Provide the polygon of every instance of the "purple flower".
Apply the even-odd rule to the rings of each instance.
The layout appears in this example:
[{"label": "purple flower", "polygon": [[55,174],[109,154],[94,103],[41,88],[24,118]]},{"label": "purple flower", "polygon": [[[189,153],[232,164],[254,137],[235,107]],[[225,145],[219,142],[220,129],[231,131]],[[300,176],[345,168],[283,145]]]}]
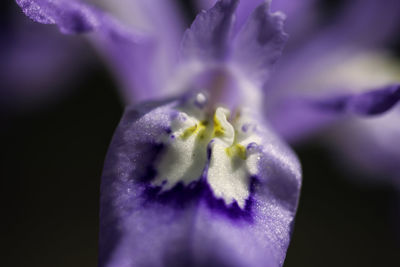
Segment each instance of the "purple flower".
[{"label": "purple flower", "polygon": [[[22,1],[17,1],[27,15],[39,22],[57,24],[63,33],[98,32],[94,38],[101,49],[110,52],[110,61],[126,72],[121,77],[130,77],[128,83],[135,88],[136,99],[150,98],[154,95],[173,94],[181,96],[159,102],[148,102],[128,107],[114,136],[106,161],[102,179],[101,194],[100,266],[281,266],[284,260],[296,211],[301,181],[300,165],[292,151],[274,135],[260,115],[262,87],[270,76],[271,68],[279,57],[287,37],[282,29],[283,14],[269,12],[269,2],[262,3],[235,24],[234,16],[237,9],[239,15],[242,10],[237,1],[229,0],[220,1],[210,10],[201,12],[184,35],[179,49],[178,42],[167,39],[165,45],[155,38],[167,35],[151,27],[146,31],[132,31],[101,10],[75,1]],[[166,50],[171,55],[180,55],[180,60],[160,61]],[[124,51],[131,58],[133,67],[125,68]],[[166,63],[168,68],[160,69]],[[165,31],[175,31],[166,27]]]},{"label": "purple flower", "polygon": [[[238,1],[220,1],[210,10],[199,14],[189,30],[184,34],[181,50],[181,63],[170,85],[177,92],[187,92],[181,97],[160,103],[148,103],[127,109],[112,142],[104,170],[102,188],[101,210],[100,262],[108,266],[281,266],[283,262],[297,205],[300,186],[300,167],[295,156],[269,129],[258,116],[258,86],[263,84],[280,53],[286,37],[282,30],[282,15],[269,13],[267,4],[259,5],[240,32],[234,30],[233,17]],[[221,105],[232,108],[232,113],[225,109]]]},{"label": "purple flower", "polygon": [[[77,1],[55,0],[16,0],[24,12],[38,22],[57,25],[63,33],[78,33],[95,32],[90,37],[98,49],[104,53],[125,91],[127,102],[138,102],[127,108],[111,143],[102,178],[100,226],[100,266],[281,266],[284,260],[296,211],[301,183],[301,170],[296,156],[274,133],[265,120],[264,112],[272,110],[273,120],[297,133],[310,129],[306,123],[316,116],[325,124],[335,113],[374,114],[389,110],[398,100],[398,87],[392,86],[369,93],[336,95],[331,97],[310,98],[300,92],[300,98],[285,106],[292,91],[282,89],[276,92],[273,87],[282,88],[282,80],[296,81],[297,76],[284,68],[282,76],[270,80],[272,68],[280,56],[287,37],[283,30],[284,14],[269,12],[270,1],[252,1],[220,0],[210,9],[200,12],[180,42],[181,21],[173,5],[168,1],[131,2],[127,7],[137,8],[146,20],[128,18],[125,25],[101,9]],[[292,111],[310,113],[299,118],[284,115]],[[317,47],[323,50],[331,39],[323,37]],[[297,8],[288,9],[294,22],[298,17]],[[278,106],[276,110],[265,104],[266,97]],[[303,57],[303,63],[310,59],[310,50],[306,49]],[[292,7],[292,3],[283,0],[282,7]],[[303,36],[294,36],[299,43],[304,42]],[[289,52],[297,50],[289,42]],[[290,28],[302,27],[292,23]]]}]

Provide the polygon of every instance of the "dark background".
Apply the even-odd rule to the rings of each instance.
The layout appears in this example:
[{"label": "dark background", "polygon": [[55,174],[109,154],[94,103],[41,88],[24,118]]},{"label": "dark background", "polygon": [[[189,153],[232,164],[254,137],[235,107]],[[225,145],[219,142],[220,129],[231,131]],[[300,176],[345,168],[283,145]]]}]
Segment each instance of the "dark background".
[{"label": "dark background", "polygon": [[[54,101],[50,104],[27,110],[0,110],[0,131],[1,223],[2,266],[97,266],[98,204],[100,179],[104,157],[114,130],[117,125],[123,110],[114,82],[102,63],[98,59],[77,82],[67,95]],[[301,160],[303,168],[303,188],[293,237],[287,256],[285,266],[398,266],[400,242],[398,230],[400,209],[396,191],[388,186],[356,183],[345,170],[339,169],[325,149],[313,142],[294,147]],[[20,11],[13,5],[5,5],[2,9],[2,15]],[[324,4],[325,10],[335,9],[329,5]]]}]

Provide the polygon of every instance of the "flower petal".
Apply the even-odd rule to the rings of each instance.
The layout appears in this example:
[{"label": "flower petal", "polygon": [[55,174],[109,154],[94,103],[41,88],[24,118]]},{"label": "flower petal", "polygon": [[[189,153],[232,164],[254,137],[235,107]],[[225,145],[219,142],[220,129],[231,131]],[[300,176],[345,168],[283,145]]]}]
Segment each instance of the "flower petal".
[{"label": "flower petal", "polygon": [[365,93],[344,95],[322,100],[316,101],[313,103],[314,107],[322,109],[326,111],[336,112],[341,113],[347,113],[351,112],[360,115],[375,115],[383,113],[389,110],[394,106],[400,101],[400,84],[394,84],[366,92]]},{"label": "flower petal", "polygon": [[345,119],[349,116],[369,117],[380,115],[396,107],[400,100],[400,84],[394,84],[367,91],[367,92],[337,95],[329,97],[310,97],[300,96],[287,99],[270,115],[271,123],[276,131],[287,140],[291,142],[295,142],[315,133],[339,120]]},{"label": "flower petal", "polygon": [[287,17],[285,21],[285,31],[291,36],[286,46],[285,51],[285,55],[292,47],[290,46],[298,47],[300,43],[309,42],[310,38],[314,32],[321,25],[316,22],[318,18],[319,13],[317,9],[318,0],[300,0],[296,1],[288,0],[281,0],[277,1],[271,1],[271,10],[283,12]]},{"label": "flower petal", "polygon": [[[40,23],[51,24],[56,24],[62,33],[73,34],[95,32],[96,34],[90,36],[95,46],[101,51],[112,66],[112,70],[115,74],[121,84],[126,101],[129,103],[165,94],[161,89],[160,84],[165,84],[165,80],[170,74],[175,58],[176,51],[169,51],[177,48],[168,41],[168,49],[163,46],[159,46],[157,38],[152,32],[140,32],[135,28],[130,28],[113,17],[100,9],[85,3],[74,0],[17,0],[17,2],[27,16]],[[156,80],[153,76],[158,75]]]},{"label": "flower petal", "polygon": [[[399,82],[400,74],[400,69],[397,62],[387,54],[382,52],[360,51],[349,49],[319,59],[319,63],[315,62],[303,68],[304,62],[292,62],[295,68],[290,70],[285,69],[284,73],[293,79],[287,79],[277,83],[275,74],[267,85],[279,90],[269,91],[265,113],[269,118],[274,127],[279,133],[293,141],[306,138],[308,134],[316,133],[321,127],[333,122],[342,117],[343,114],[371,115],[383,112],[397,102],[396,86]],[[364,102],[370,100],[370,104]]]},{"label": "flower petal", "polygon": [[234,13],[238,3],[238,0],[221,0],[216,3],[214,7],[207,11],[203,11],[199,14],[198,14],[191,27],[185,33],[182,43],[182,57],[187,60],[194,59],[208,60],[211,61],[223,60],[229,52],[229,48],[228,44],[234,20]]},{"label": "flower petal", "polygon": [[283,25],[284,15],[280,13],[270,13],[269,8],[269,3],[267,2],[255,9],[245,25],[241,30],[235,40],[233,60],[245,73],[251,77],[251,80],[259,81],[261,86],[268,78],[272,67],[281,54],[285,43],[287,39],[287,35],[283,32]]},{"label": "flower petal", "polygon": [[16,0],[17,4],[21,7],[24,13],[34,21],[45,24],[55,24],[59,27],[61,32],[68,34],[89,32],[99,28],[114,38],[133,39],[134,36],[129,34],[126,28],[119,24],[113,19],[98,9],[82,2],[71,0],[73,1],[57,0],[53,1],[47,0]]},{"label": "flower petal", "polygon": [[[244,24],[250,15],[256,8],[258,6],[264,2],[267,2],[264,0],[248,0],[244,1],[241,1],[238,3],[238,7],[236,11],[236,20],[234,32],[237,33],[237,32]],[[218,0],[197,0],[196,3],[200,10],[203,9],[208,9],[212,7],[217,1]]]},{"label": "flower petal", "polygon": [[[327,26],[316,25],[306,28],[307,31],[301,33],[305,37],[301,43],[297,38],[290,38],[286,50],[277,67],[276,73],[271,79],[268,84],[269,89],[281,92],[292,90],[304,90],[304,88],[299,88],[299,84],[303,87],[305,80],[314,81],[321,76],[321,72],[330,75],[332,81],[338,82],[341,79],[331,74],[332,63],[336,65],[343,63],[347,66],[348,61],[353,59],[357,56],[364,54],[373,54],[378,47],[378,54],[389,40],[396,38],[400,23],[400,18],[398,14],[400,11],[400,3],[396,0],[387,0],[383,1],[375,0],[344,1],[342,7],[337,14],[329,22]],[[329,88],[337,88],[334,83],[329,86]],[[310,28],[314,31],[307,33]],[[309,83],[305,88],[310,88]],[[363,79],[369,80],[367,76]],[[344,69],[343,65],[339,68]],[[363,67],[359,66],[356,70]],[[312,86],[311,90],[316,89]],[[375,86],[375,83],[369,86]]]},{"label": "flower petal", "polygon": [[[341,119],[329,128],[330,132],[327,139],[325,140],[328,146],[337,153],[339,160],[353,170],[365,173],[367,177],[382,181],[385,180],[390,183],[398,184],[400,180],[399,171],[399,165],[400,151],[399,146],[394,145],[397,141],[400,135],[400,125],[398,122],[400,119],[400,84],[396,84],[363,93],[336,97],[317,102],[314,102],[314,107],[320,112],[327,112]],[[342,114],[351,114],[354,116],[339,116]]]},{"label": "flower petal", "polygon": [[201,179],[197,183],[186,185],[178,184],[167,192],[160,191],[151,182],[156,175],[155,164],[162,153],[163,149],[160,143],[163,137],[171,133],[171,123],[177,115],[177,109],[182,101],[170,101],[165,103],[145,104],[127,109],[115,134],[108,153],[103,174],[101,192],[100,266],[268,266],[282,266],[289,240],[297,205],[301,180],[300,166],[296,157],[260,120],[254,118],[263,140],[259,146],[249,146],[248,149],[259,152],[258,164],[249,189],[251,195],[244,210],[237,205],[227,205],[223,200],[216,198],[206,180]]},{"label": "flower petal", "polygon": [[132,47],[120,45],[115,42],[110,42],[106,43],[96,40],[96,43],[113,67],[112,70],[119,79],[121,86],[126,88],[126,95],[127,103],[132,103],[157,97],[163,97],[169,93],[167,83],[169,79],[174,73],[178,61],[179,51],[184,28],[182,15],[175,0],[151,1],[119,0],[97,0],[105,10],[125,23],[130,28],[135,29],[146,35],[148,41]]}]

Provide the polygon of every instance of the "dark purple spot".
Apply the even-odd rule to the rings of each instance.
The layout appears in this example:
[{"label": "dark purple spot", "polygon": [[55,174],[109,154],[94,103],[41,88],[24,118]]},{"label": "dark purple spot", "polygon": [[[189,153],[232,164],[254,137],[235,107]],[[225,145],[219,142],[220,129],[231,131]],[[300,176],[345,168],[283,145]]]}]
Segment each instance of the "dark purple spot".
[{"label": "dark purple spot", "polygon": [[94,25],[90,22],[82,12],[77,10],[72,10],[68,11],[60,17],[62,21],[62,26],[64,30],[68,33],[82,33],[86,32],[91,31],[94,29]]},{"label": "dark purple spot", "polygon": [[252,142],[248,144],[246,149],[249,150],[257,149],[259,147],[257,143],[253,142]]},{"label": "dark purple spot", "polygon": [[310,103],[316,108],[318,108],[325,111],[337,112],[341,112],[345,110],[347,106],[349,97],[348,95],[344,96],[339,96],[334,98],[326,99],[322,100],[318,102],[314,102]]},{"label": "dark purple spot", "polygon": [[340,113],[350,112],[366,116],[375,115],[383,113],[389,110],[394,106],[400,101],[400,84],[395,84],[379,88],[366,92],[358,94],[350,94],[333,97],[312,102],[311,105],[316,108],[326,111],[335,112],[342,112]]},{"label": "dark purple spot", "polygon": [[229,205],[226,205],[223,199],[216,198],[213,193],[204,176],[199,180],[193,182],[186,186],[182,182],[178,183],[171,189],[167,191],[162,191],[162,186],[149,186],[148,183],[144,192],[145,196],[144,206],[148,202],[155,201],[167,205],[171,205],[178,209],[182,209],[194,203],[199,203],[203,201],[207,202],[207,206],[215,212],[222,214],[233,220],[243,220],[251,223],[253,222],[252,209],[254,201],[252,195],[254,191],[254,185],[257,181],[255,177],[251,177],[250,192],[250,196],[246,201],[244,209],[240,208],[236,201]]},{"label": "dark purple spot", "polygon": [[[177,183],[172,189],[166,191],[162,191],[162,187],[166,184],[167,180],[164,180],[161,186],[154,186],[149,183],[157,174],[154,166],[148,168],[146,175],[141,181],[145,188],[143,192],[144,196],[144,205],[149,202],[155,201],[167,205],[171,205],[178,209],[182,209],[194,203],[206,202],[208,207],[214,211],[224,215],[233,220],[243,220],[251,223],[253,222],[252,209],[254,200],[252,196],[254,191],[254,185],[257,181],[257,177],[251,177],[250,189],[250,196],[246,201],[244,209],[240,208],[236,202],[229,205],[226,205],[223,199],[216,198],[212,190],[207,182],[208,162],[200,179],[185,186],[182,182]],[[214,140],[211,140],[207,148],[207,155],[209,159],[211,156],[211,146]],[[153,148],[158,151],[154,154],[160,154],[160,152],[163,148],[163,146],[159,144]]]},{"label": "dark purple spot", "polygon": [[250,124],[246,123],[247,124],[243,124],[241,129],[242,129],[243,132],[247,132],[249,130]]},{"label": "dark purple spot", "polygon": [[363,115],[374,115],[384,113],[390,109],[400,101],[400,85],[393,85],[377,90],[375,90],[357,95],[352,97],[349,101],[349,109],[356,113]]},{"label": "dark purple spot", "polygon": [[207,148],[207,156],[208,162],[211,158],[212,150],[212,144],[214,143],[214,139],[213,139],[208,143]]},{"label": "dark purple spot", "polygon": [[147,154],[148,155],[152,155],[148,162],[152,162],[145,168],[145,172],[143,174],[139,174],[133,175],[131,176],[136,176],[136,175],[140,177],[139,180],[142,181],[151,181],[157,175],[157,171],[154,166],[154,162],[156,161],[158,156],[159,156],[161,151],[164,149],[164,145],[160,143],[159,143],[152,145]]}]

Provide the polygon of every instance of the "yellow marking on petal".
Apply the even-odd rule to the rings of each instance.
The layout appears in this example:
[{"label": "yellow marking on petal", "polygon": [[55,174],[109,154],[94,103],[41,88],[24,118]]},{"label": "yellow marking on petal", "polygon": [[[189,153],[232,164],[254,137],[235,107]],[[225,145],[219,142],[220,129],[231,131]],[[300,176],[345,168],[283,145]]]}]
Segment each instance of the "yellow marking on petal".
[{"label": "yellow marking on petal", "polygon": [[185,140],[187,139],[194,134],[198,134],[198,136],[201,140],[202,139],[205,137],[205,131],[207,127],[208,123],[209,122],[205,120],[198,123],[193,126],[186,129],[184,131],[180,136],[181,138]]},{"label": "yellow marking on petal", "polygon": [[184,130],[184,131],[181,135],[180,137],[183,139],[187,139],[198,130],[198,124],[195,124],[195,125]]},{"label": "yellow marking on petal", "polygon": [[243,145],[237,144],[235,144],[225,149],[227,155],[232,158],[236,156],[237,156],[244,160],[246,159],[246,149]]},{"label": "yellow marking on petal", "polygon": [[205,139],[206,137],[209,138],[209,132],[207,135],[207,131],[208,121],[204,120],[199,123],[198,132],[198,136],[196,136],[200,139]]},{"label": "yellow marking on petal", "polygon": [[216,115],[216,112],[213,117],[214,124],[214,128],[213,137],[220,137],[224,135],[225,134],[225,130],[222,126]]}]

